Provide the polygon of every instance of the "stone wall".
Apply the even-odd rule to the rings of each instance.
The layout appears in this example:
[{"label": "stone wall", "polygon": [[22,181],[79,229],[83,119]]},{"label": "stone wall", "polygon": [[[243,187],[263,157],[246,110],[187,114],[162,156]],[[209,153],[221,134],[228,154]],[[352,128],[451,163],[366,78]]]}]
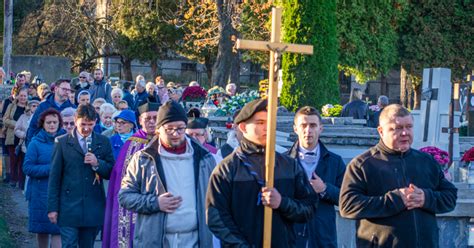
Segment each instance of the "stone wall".
[{"label": "stone wall", "polygon": [[42,79],[42,81],[49,84],[61,78],[70,78],[71,76],[70,69],[71,71],[71,63],[69,59],[64,57],[46,56],[20,55],[16,56],[12,56],[12,71],[16,73],[26,70],[32,72],[32,77],[37,76]]}]

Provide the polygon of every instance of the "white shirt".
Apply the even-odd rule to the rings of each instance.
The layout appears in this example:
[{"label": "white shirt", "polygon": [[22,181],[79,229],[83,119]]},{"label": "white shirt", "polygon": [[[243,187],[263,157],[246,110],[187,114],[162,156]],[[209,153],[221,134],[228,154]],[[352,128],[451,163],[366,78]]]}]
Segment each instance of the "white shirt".
[{"label": "white shirt", "polygon": [[77,129],[76,130],[75,129],[76,135],[78,139],[79,144],[81,148],[84,147],[85,147],[86,140],[87,138],[91,138],[92,137],[92,133],[90,134],[88,135],[90,136],[84,137],[79,133]]},{"label": "white shirt", "polygon": [[[314,173],[316,169],[319,161],[320,155],[320,146],[318,142],[318,145],[312,150],[308,150],[300,146],[299,145],[299,149],[298,154],[300,163],[303,167],[309,179],[313,178],[312,177],[313,171]],[[306,153],[311,153],[311,152],[315,154],[313,155],[309,155]]]}]

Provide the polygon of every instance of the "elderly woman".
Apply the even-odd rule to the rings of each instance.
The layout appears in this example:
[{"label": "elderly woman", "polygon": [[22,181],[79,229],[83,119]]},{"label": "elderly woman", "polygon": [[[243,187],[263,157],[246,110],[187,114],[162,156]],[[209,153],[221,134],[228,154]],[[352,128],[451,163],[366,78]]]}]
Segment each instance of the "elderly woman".
[{"label": "elderly woman", "polygon": [[100,108],[105,102],[106,104],[106,100],[103,98],[96,98],[93,102],[92,104],[97,114],[99,114],[100,110]]},{"label": "elderly woman", "polygon": [[151,102],[159,102],[159,97],[157,96],[157,92],[155,90],[156,85],[151,82],[148,82],[146,85],[146,90],[148,94],[148,101]]},{"label": "elderly woman", "polygon": [[51,92],[50,87],[45,83],[41,83],[37,88],[37,92],[38,96],[42,102]]},{"label": "elderly woman", "polygon": [[118,88],[114,88],[111,92],[111,96],[114,107],[118,108],[119,101],[120,102],[123,98],[124,94],[122,90],[123,89]]},{"label": "elderly woman", "polygon": [[61,111],[62,125],[62,129],[64,129],[68,134],[72,134],[73,131],[75,127],[74,116],[76,111],[74,108],[68,107]]},{"label": "elderly woman", "polygon": [[14,131],[15,136],[20,139],[21,147],[21,151],[24,155],[26,152],[26,146],[24,140],[26,136],[27,130],[29,126],[31,118],[33,115],[37,108],[40,103],[38,100],[29,100],[26,108],[24,114],[20,116],[16,123]]},{"label": "elderly woman", "polygon": [[116,160],[120,151],[125,142],[134,134],[136,127],[136,117],[134,112],[130,110],[122,110],[118,115],[114,117],[116,134],[111,137],[110,140],[112,145],[114,157]]},{"label": "elderly woman", "polygon": [[51,159],[54,143],[56,137],[66,132],[60,128],[62,125],[62,120],[59,112],[55,109],[49,108],[40,115],[39,121],[40,131],[32,140],[29,144],[28,147],[23,168],[24,173],[29,176],[27,190],[25,194],[26,198],[29,203],[28,209],[29,213],[28,224],[29,222],[29,232],[36,233],[37,237],[38,247],[48,247],[49,240],[51,235],[51,247],[61,247],[60,229],[57,225],[50,223],[48,218],[47,203],[47,194],[49,174],[51,166]]},{"label": "elderly woman", "polygon": [[183,89],[181,88],[171,88],[173,89],[169,89],[168,92],[170,99],[176,102],[180,102],[183,91]]},{"label": "elderly woman", "polygon": [[100,106],[99,113],[99,121],[94,128],[95,132],[100,134],[106,130],[110,130],[114,128],[112,116],[116,112],[116,108],[111,104],[109,103],[105,103]]},{"label": "elderly woman", "polygon": [[20,153],[16,154],[15,149],[20,143],[20,139],[14,135],[14,131],[16,123],[19,119],[21,115],[23,115],[27,105],[27,88],[23,88],[16,92],[15,96],[15,100],[8,106],[4,114],[3,119],[4,127],[6,130],[6,136],[5,143],[10,159],[10,173],[11,179],[10,183],[12,187],[15,187],[18,182],[20,188],[23,189],[24,185],[24,175],[21,170],[21,165],[23,161],[23,155]]}]

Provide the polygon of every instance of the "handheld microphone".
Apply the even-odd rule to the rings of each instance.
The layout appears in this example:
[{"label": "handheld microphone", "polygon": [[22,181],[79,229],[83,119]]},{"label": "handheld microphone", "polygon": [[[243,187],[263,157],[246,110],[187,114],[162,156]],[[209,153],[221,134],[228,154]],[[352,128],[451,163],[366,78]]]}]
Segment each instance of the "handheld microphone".
[{"label": "handheld microphone", "polygon": [[87,137],[86,140],[87,151],[90,152],[92,152],[92,139],[91,137]]}]

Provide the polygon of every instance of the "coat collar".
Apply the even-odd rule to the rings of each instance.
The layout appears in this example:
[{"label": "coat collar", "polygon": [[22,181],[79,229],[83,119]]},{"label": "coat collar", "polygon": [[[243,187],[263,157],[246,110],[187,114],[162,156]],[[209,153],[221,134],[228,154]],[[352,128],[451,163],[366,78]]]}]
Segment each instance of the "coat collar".
[{"label": "coat collar", "polygon": [[241,139],[239,150],[240,148],[242,152],[249,155],[256,154],[264,154],[265,152],[265,147],[260,145],[258,145],[250,141],[244,137],[242,137],[242,141]]},{"label": "coat collar", "polygon": [[[153,157],[155,161],[156,168],[163,184],[164,188],[167,189],[166,179],[160,157],[158,152],[159,144],[159,140],[157,136],[155,136],[146,147],[144,151],[147,155]],[[193,156],[193,162],[195,181],[195,187],[197,188],[199,184],[198,180],[199,178],[199,168],[200,162],[206,154],[210,153],[199,144],[192,139],[186,139],[190,142],[192,146],[194,151]]]},{"label": "coat collar", "polygon": [[[299,142],[298,139],[288,151],[288,155],[293,158],[299,161],[298,150],[299,152]],[[321,141],[322,140],[319,140],[320,150],[320,160],[328,155],[329,155],[329,151]]]},{"label": "coat collar", "polygon": [[378,144],[376,146],[380,152],[386,155],[399,156],[404,157],[411,153],[412,148],[411,150],[411,148],[406,151],[407,152],[402,152],[394,150],[389,148],[384,144],[382,140],[380,140]]}]

